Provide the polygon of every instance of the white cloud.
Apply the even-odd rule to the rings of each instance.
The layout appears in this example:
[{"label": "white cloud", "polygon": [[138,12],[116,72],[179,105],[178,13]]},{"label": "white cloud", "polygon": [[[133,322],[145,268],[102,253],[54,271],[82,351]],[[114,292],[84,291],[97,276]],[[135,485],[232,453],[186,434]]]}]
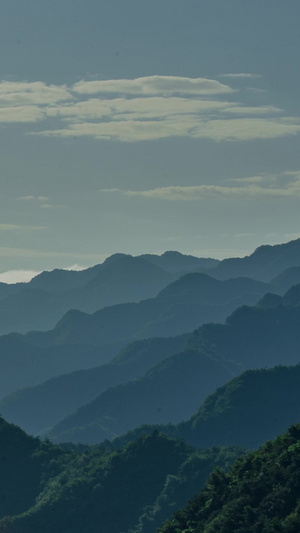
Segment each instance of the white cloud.
[{"label": "white cloud", "polygon": [[10,107],[0,108],[0,123],[14,123],[23,122],[27,123],[40,121],[45,117],[45,113],[43,109],[36,106],[18,106],[14,107]]},{"label": "white cloud", "polygon": [[74,264],[69,267],[64,267],[64,270],[73,271],[80,271],[84,270],[88,268],[87,266],[83,266],[79,264],[76,263]]},{"label": "white cloud", "polygon": [[98,123],[86,122],[70,124],[68,128],[43,131],[39,133],[46,136],[65,137],[79,137],[84,136],[99,139],[114,140],[126,142],[135,142],[174,137],[206,138],[215,141],[243,141],[259,139],[272,139],[289,135],[297,135],[300,131],[300,123],[293,124],[287,119],[264,119],[256,118],[220,119],[210,119],[204,120],[194,115],[188,116],[180,116],[167,117],[165,120],[136,120],[119,121],[113,120],[109,122]]},{"label": "white cloud", "polygon": [[[159,139],[177,137],[204,138],[216,141],[246,141],[258,139],[271,139],[300,133],[300,124],[298,118],[282,116],[284,112],[273,105],[246,105],[238,101],[230,101],[236,92],[230,87],[212,79],[171,76],[150,76],[130,80],[80,81],[71,87],[48,85],[42,82],[29,83],[4,82],[0,83],[0,123],[42,123],[47,125],[40,131],[29,132],[35,135],[51,136],[64,138],[71,137],[91,137],[95,139],[128,142],[149,141]],[[259,76],[254,74],[224,74],[225,77],[250,78]],[[44,200],[44,207],[52,205]],[[22,199],[37,199],[29,196]]]},{"label": "white cloud", "polygon": [[[128,197],[142,197],[150,199],[169,201],[198,201],[209,197],[230,198],[238,197],[243,198],[263,197],[272,199],[275,198],[285,198],[300,197],[300,179],[285,184],[281,186],[277,183],[272,186],[266,184],[265,186],[256,184],[258,183],[256,175],[251,183],[251,178],[245,178],[246,185],[242,186],[203,185],[191,186],[175,186],[161,187],[145,190],[104,189],[99,192],[106,193],[118,193]],[[278,181],[280,180],[280,176],[278,176]]]},{"label": "white cloud", "polygon": [[21,225],[9,224],[0,224],[0,231],[13,231],[17,230],[22,229],[22,227]]},{"label": "white cloud", "polygon": [[48,200],[48,197],[44,196],[35,196],[30,195],[26,196],[23,196],[18,198],[18,200],[29,202],[31,201],[35,201],[44,202]]},{"label": "white cloud", "polygon": [[[64,105],[52,107],[47,110],[48,116],[58,117],[69,120],[98,120],[104,118],[116,121],[124,120],[161,119],[172,116],[203,114],[222,111],[230,112],[230,108],[234,108],[235,104],[225,101],[204,100],[191,98],[167,97],[154,97],[140,98],[134,98],[92,99],[72,105],[64,106]],[[254,108],[258,110],[261,108]]]},{"label": "white cloud", "polygon": [[43,82],[34,82],[30,83],[26,82],[16,82],[2,81],[0,84],[0,106],[9,106],[44,105],[48,105],[63,101],[72,100],[73,97],[70,91],[65,85],[61,86],[53,85],[47,85]]},{"label": "white cloud", "polygon": [[201,78],[192,78],[173,76],[157,76],[152,76],[133,79],[125,79],[94,81],[86,81],[82,80],[74,85],[73,90],[80,94],[96,94],[111,93],[131,95],[141,95],[145,96],[158,95],[173,95],[177,94],[184,95],[213,95],[227,93],[231,93],[234,91],[229,86],[222,84],[216,80]]},{"label": "white cloud", "polygon": [[34,277],[40,273],[39,271],[29,270],[12,270],[2,273],[0,273],[0,282],[2,283],[11,284],[23,282],[28,282]]},{"label": "white cloud", "polygon": [[225,73],[227,74],[223,74],[219,77],[225,78],[229,78],[252,79],[259,78],[263,77],[259,74],[249,73]]},{"label": "white cloud", "polygon": [[226,113],[245,115],[270,115],[275,114],[282,113],[281,109],[274,106],[269,105],[263,106],[255,106],[251,107],[249,106],[235,105],[237,106],[231,105],[231,107],[226,108],[223,110],[225,114]]}]

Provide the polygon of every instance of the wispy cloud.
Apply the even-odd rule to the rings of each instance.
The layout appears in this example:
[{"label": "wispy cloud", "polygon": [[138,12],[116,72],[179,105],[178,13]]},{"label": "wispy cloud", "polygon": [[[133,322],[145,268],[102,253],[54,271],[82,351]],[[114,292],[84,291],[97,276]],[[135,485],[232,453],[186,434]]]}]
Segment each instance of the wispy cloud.
[{"label": "wispy cloud", "polygon": [[27,195],[29,196],[24,196],[18,197],[18,200],[29,202],[34,201],[42,202],[46,202],[48,199],[48,197],[44,196],[37,196]]},{"label": "wispy cloud", "polygon": [[50,201],[49,197],[45,196],[37,196],[29,195],[27,196],[18,197],[18,200],[29,203],[34,205],[34,203],[36,207],[40,209],[59,209],[67,207],[65,205],[57,204],[50,203]]},{"label": "wispy cloud", "polygon": [[48,105],[63,101],[71,100],[74,98],[70,91],[66,86],[48,85],[40,81],[28,83],[29,82],[18,82],[2,81],[0,84],[0,106],[7,106]]},{"label": "wispy cloud", "polygon": [[274,181],[274,176],[271,176],[269,181],[268,176],[257,176],[240,179],[236,179],[237,182],[245,182],[245,185],[234,186],[208,185],[186,186],[175,186],[161,187],[145,190],[104,189],[99,192],[106,193],[117,193],[129,197],[142,197],[152,199],[167,201],[188,201],[195,202],[210,197],[228,198],[237,197],[254,197],[277,198],[300,197],[300,178],[280,184],[282,175]]},{"label": "wispy cloud", "polygon": [[87,122],[72,124],[67,128],[56,130],[49,130],[41,132],[42,135],[60,137],[92,137],[96,139],[116,140],[126,142],[134,142],[175,137],[205,138],[217,141],[243,141],[259,139],[272,139],[300,133],[300,123],[291,123],[289,118],[271,119],[250,118],[226,119],[213,119],[204,121],[195,116],[179,117],[173,116],[163,120],[154,121],[134,120],[114,121],[99,123]]},{"label": "wispy cloud", "polygon": [[32,106],[26,106],[20,105],[20,106],[0,108],[0,123],[25,123],[36,122],[41,120],[45,117],[45,113],[43,109],[36,106],[30,105]]},{"label": "wispy cloud", "polygon": [[0,231],[22,231],[26,232],[30,231],[41,231],[45,229],[45,226],[34,226],[11,224],[0,224]]},{"label": "wispy cloud", "polygon": [[261,78],[262,76],[263,75],[252,73],[226,73],[219,76],[222,78],[235,78],[246,79],[250,79]]},{"label": "wispy cloud", "polygon": [[108,93],[151,96],[152,95],[166,95],[168,96],[176,94],[185,95],[213,95],[234,92],[229,86],[222,84],[216,80],[201,78],[192,78],[172,76],[152,76],[133,79],[123,79],[99,81],[81,81],[75,84],[73,88],[74,91],[81,94],[99,94]]},{"label": "wispy cloud", "polygon": [[[48,85],[41,82],[31,83],[0,82],[0,121],[7,124],[16,122],[39,123],[45,125],[31,134],[64,138],[89,137],[96,139],[126,142],[137,142],[176,137],[204,138],[219,142],[246,141],[258,139],[271,139],[300,133],[300,122],[298,118],[285,116],[283,110],[271,105],[245,105],[235,97],[239,93],[228,85],[212,79],[171,76],[151,76],[133,79],[81,81],[69,87]],[[257,74],[240,73],[221,75],[228,78],[256,78]]]}]

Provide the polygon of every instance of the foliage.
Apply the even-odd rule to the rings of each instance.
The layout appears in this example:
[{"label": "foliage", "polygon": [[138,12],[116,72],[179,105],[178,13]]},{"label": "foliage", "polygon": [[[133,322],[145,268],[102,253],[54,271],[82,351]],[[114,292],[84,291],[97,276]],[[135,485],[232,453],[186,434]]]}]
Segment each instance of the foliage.
[{"label": "foliage", "polygon": [[202,492],[191,500],[185,509],[179,511],[159,529],[159,533],[217,533],[245,533],[273,533],[277,532],[286,533],[297,533],[300,529],[300,425],[295,425],[290,428],[289,432],[278,438],[273,442],[269,441],[257,451],[251,453],[235,462],[227,474],[218,468],[211,474]]},{"label": "foliage", "polygon": [[159,525],[201,488],[210,472],[217,464],[225,468],[243,453],[235,448],[204,450],[197,452],[182,441],[169,438],[157,431],[149,435],[142,435],[132,442],[118,449],[111,449],[105,445],[94,447],[55,446],[49,442],[42,442],[26,435],[23,431],[1,419],[0,432],[0,452],[6,459],[0,470],[2,485],[0,528],[1,533],[67,533],[97,533],[101,524],[101,533],[138,532],[143,525],[150,531],[153,524]]}]

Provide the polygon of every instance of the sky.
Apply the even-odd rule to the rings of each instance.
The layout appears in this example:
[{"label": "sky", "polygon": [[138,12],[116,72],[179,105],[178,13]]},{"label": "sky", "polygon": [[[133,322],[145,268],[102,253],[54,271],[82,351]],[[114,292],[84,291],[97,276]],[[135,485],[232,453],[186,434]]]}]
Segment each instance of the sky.
[{"label": "sky", "polygon": [[298,0],[131,0],[25,0],[2,0],[0,18],[0,281],[16,281],[31,277],[35,272],[57,268],[82,268],[101,262],[112,253],[121,252],[135,255],[173,250],[202,257],[227,257],[248,255],[259,245],[285,242],[300,237],[300,111],[299,96],[300,4]]}]

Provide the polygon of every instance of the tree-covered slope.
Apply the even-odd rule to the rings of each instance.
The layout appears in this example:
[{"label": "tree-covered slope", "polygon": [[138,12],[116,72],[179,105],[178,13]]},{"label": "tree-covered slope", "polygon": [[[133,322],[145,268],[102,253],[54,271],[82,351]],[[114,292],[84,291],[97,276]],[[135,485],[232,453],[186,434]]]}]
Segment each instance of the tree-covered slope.
[{"label": "tree-covered slope", "polygon": [[95,533],[112,533],[140,531],[140,523],[145,524],[145,532],[154,525],[160,526],[172,511],[185,504],[195,491],[203,486],[209,474],[217,465],[226,468],[243,453],[240,449],[228,448],[196,451],[180,441],[169,438],[157,432],[140,438],[126,446],[114,451],[104,447],[77,449],[62,448],[27,436],[22,430],[0,419],[0,472],[1,478],[0,533]]},{"label": "tree-covered slope", "polygon": [[35,504],[35,501],[43,487],[43,479],[50,475],[51,470],[50,465],[52,460],[53,472],[55,468],[54,462],[59,459],[63,452],[58,447],[54,447],[49,443],[42,443],[38,440],[28,436],[18,427],[7,423],[4,419],[0,417],[0,477],[1,481],[0,492],[0,517],[22,513]]},{"label": "tree-covered slope", "polygon": [[186,508],[178,512],[159,529],[159,533],[239,533],[272,533],[299,533],[300,526],[300,425],[290,427],[288,432],[273,442],[269,441],[258,450],[237,461],[227,473],[219,469],[215,470],[209,478],[203,491],[191,500]]},{"label": "tree-covered slope", "polygon": [[234,378],[207,397],[202,404],[188,420],[178,424],[158,425],[142,425],[113,440],[112,446],[121,446],[135,439],[141,434],[150,433],[155,429],[173,437],[181,438],[196,447],[236,445],[249,449],[258,447],[266,441],[274,438],[285,431],[291,424],[300,423],[300,364],[292,367],[279,366],[271,369],[249,370]]},{"label": "tree-covered slope", "polygon": [[233,444],[247,448],[254,448],[284,432],[291,424],[300,423],[300,365],[289,367],[280,366],[275,368],[247,371],[220,388],[206,399],[201,406],[189,420],[177,426],[175,434],[184,438],[198,447]]}]

